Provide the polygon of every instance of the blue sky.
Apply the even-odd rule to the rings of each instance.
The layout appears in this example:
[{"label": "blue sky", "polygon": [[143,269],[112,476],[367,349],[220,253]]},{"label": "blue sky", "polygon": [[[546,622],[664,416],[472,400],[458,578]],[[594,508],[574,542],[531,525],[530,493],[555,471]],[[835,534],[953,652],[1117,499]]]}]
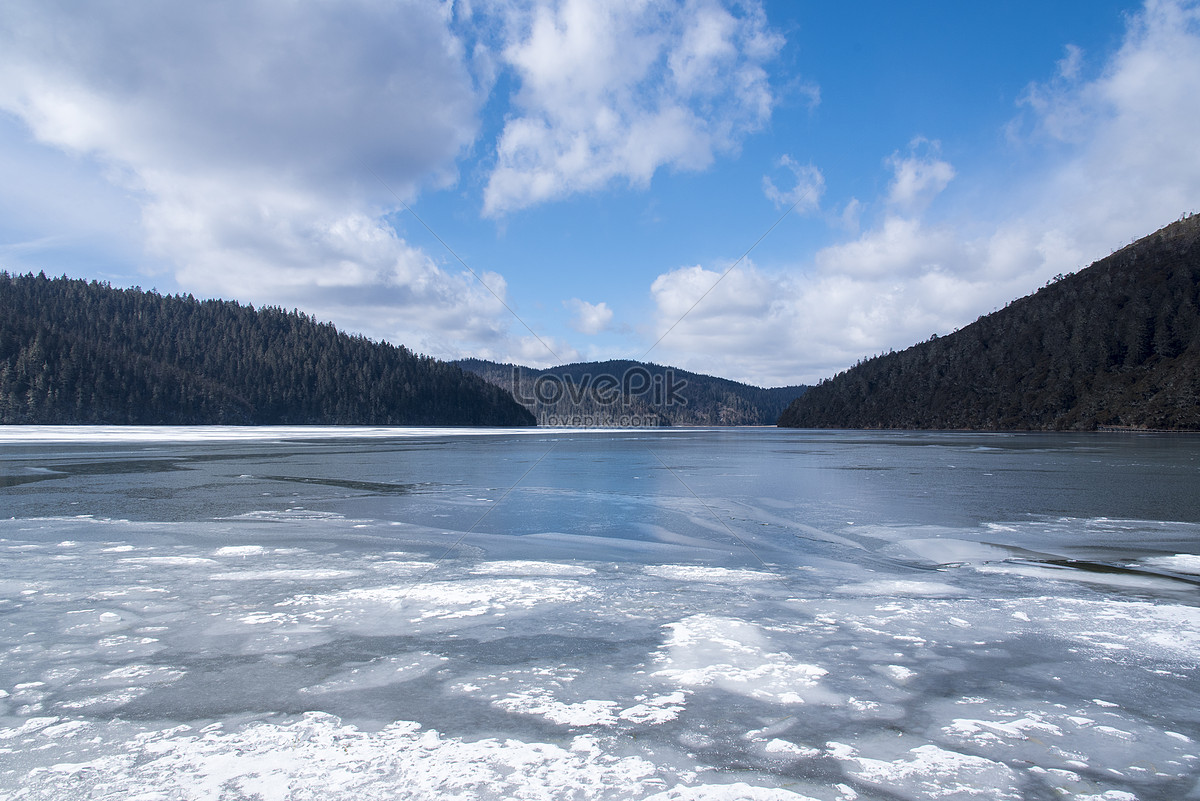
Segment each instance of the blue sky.
[{"label": "blue sky", "polygon": [[[869,355],[948,332],[1200,206],[1200,9],[1195,2],[823,3],[634,0],[608,3],[562,1],[282,3],[38,2],[14,0],[0,24],[0,266],[303,309],[344,328],[446,358],[475,356],[540,365],[587,359],[642,358],[764,385],[817,381]],[[402,206],[401,199],[483,279],[482,283]],[[783,219],[743,262],[733,264],[783,215]]]}]

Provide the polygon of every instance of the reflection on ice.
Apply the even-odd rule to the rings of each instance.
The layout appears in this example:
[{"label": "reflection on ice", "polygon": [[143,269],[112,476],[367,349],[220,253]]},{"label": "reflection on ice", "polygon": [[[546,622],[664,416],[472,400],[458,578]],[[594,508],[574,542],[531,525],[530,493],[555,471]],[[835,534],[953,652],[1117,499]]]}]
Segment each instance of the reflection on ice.
[{"label": "reflection on ice", "polygon": [[361,665],[347,668],[321,683],[299,689],[301,693],[317,694],[354,691],[391,685],[409,681],[424,675],[447,661],[446,657],[420,652],[379,658]]}]

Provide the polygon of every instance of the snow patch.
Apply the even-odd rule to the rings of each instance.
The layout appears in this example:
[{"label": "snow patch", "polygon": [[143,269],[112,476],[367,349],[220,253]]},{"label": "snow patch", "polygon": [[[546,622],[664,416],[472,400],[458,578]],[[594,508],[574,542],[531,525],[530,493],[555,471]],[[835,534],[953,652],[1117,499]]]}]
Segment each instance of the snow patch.
[{"label": "snow patch", "polygon": [[361,571],[354,570],[302,568],[280,569],[248,570],[229,572],[212,573],[208,578],[213,581],[319,581],[350,578],[361,575]]},{"label": "snow patch", "polygon": [[767,581],[778,578],[774,574],[753,570],[691,565],[650,565],[642,568],[643,572],[648,575],[680,581],[694,582],[739,584],[743,583]]},{"label": "snow patch", "polygon": [[257,545],[241,545],[239,546],[225,546],[217,549],[213,554],[217,556],[238,556],[243,557],[261,555],[267,551],[263,546]]},{"label": "snow patch", "polygon": [[656,654],[656,661],[663,666],[652,675],[686,688],[713,687],[770,703],[799,704],[811,702],[832,703],[832,695],[819,687],[818,680],[828,672],[819,666],[797,662],[788,654],[772,650],[761,628],[754,624],[738,619],[699,614],[665,626],[670,631],[663,646]]},{"label": "snow patch", "polygon": [[843,762],[847,773],[858,780],[884,788],[893,793],[910,799],[994,799],[998,801],[1017,801],[1021,797],[1017,774],[1004,764],[976,756],[950,751],[928,744],[909,749],[906,755],[893,760],[878,759],[861,756],[853,746],[837,743],[829,743],[831,755]]},{"label": "snow patch", "polygon": [[879,580],[839,586],[834,590],[838,593],[871,596],[955,597],[963,595],[964,591],[947,583],[909,580]]},{"label": "snow patch", "polygon": [[512,575],[535,576],[588,576],[597,573],[594,568],[574,564],[537,561],[508,560],[483,562],[475,566],[470,572],[474,575]]}]

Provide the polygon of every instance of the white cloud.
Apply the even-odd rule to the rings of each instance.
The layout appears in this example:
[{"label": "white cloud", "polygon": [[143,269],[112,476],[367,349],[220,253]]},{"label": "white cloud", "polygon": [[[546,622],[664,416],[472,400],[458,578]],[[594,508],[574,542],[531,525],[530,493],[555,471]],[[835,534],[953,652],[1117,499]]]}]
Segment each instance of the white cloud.
[{"label": "white cloud", "polygon": [[[1130,29],[1121,48],[1096,79],[1089,82],[1061,82],[1040,89],[1040,103],[1034,107],[1036,130],[1079,146],[1048,187],[1048,210],[1060,210],[1054,217],[1055,224],[1083,242],[1108,243],[1146,233],[1187,211],[1200,210],[1200,153],[1196,146],[1196,133],[1200,126],[1200,26],[1200,4],[1149,0],[1144,11],[1130,20]],[[1039,87],[1033,86],[1029,94],[1039,94]]]},{"label": "white cloud", "polygon": [[586,335],[594,335],[600,333],[606,329],[612,320],[614,313],[605,302],[592,304],[577,298],[564,302],[564,305],[573,310],[574,314],[570,326],[577,331]]},{"label": "white cloud", "polygon": [[1083,60],[1083,50],[1077,46],[1069,43],[1065,48],[1065,56],[1057,63],[1058,73],[1061,78],[1068,80],[1074,80],[1079,77]]},{"label": "white cloud", "polygon": [[6,53],[0,83],[4,107],[23,118],[41,141],[71,150],[96,153],[131,168],[189,172],[204,162],[247,173],[247,180],[283,173],[300,185],[347,193],[374,170],[405,190],[417,179],[447,164],[473,136],[476,101],[456,42],[437,7],[419,3],[350,2],[334,6],[247,2],[168,4],[132,1],[91,3],[85,15],[72,3],[12,3],[1,31]]},{"label": "white cloud", "polygon": [[777,187],[771,176],[763,176],[763,190],[765,195],[778,208],[789,208],[795,205],[802,210],[818,208],[825,186],[825,179],[820,170],[812,164],[802,165],[793,160],[789,155],[785,154],[777,162],[778,167],[788,171],[791,175],[792,189],[782,190]]},{"label": "white cloud", "polygon": [[[71,2],[13,0],[0,20],[0,107],[23,122],[40,145],[101,164],[107,179],[140,205],[140,231],[147,253],[170,267],[181,290],[303,308],[352,330],[444,355],[455,355],[473,343],[492,343],[506,336],[512,320],[499,302],[470,276],[447,270],[395,234],[380,215],[395,202],[376,175],[403,196],[455,179],[455,160],[477,135],[479,98],[443,6],[431,3],[358,0],[336,4],[280,3],[261,0],[204,3],[98,0],[82,8]],[[10,205],[19,203],[21,188],[10,186],[3,190]],[[491,277],[503,295],[503,279]]]},{"label": "white cloud", "polygon": [[517,341],[515,347],[509,345],[506,351],[485,352],[482,358],[488,358],[499,361],[512,361],[522,365],[534,367],[548,367],[580,361],[582,358],[580,352],[565,341],[555,337],[546,335],[522,336]]},{"label": "white cloud", "polygon": [[863,204],[857,198],[853,197],[845,203],[836,224],[843,230],[852,235],[857,235],[861,229],[861,217],[863,210]]},{"label": "white cloud", "polygon": [[[1019,102],[1022,116],[1012,128],[1017,147],[1034,151],[1047,141],[1046,155],[1024,174],[1007,174],[1003,184],[978,187],[979,193],[1001,197],[988,207],[994,216],[965,224],[972,210],[956,208],[952,223],[929,221],[938,195],[956,175],[956,169],[939,157],[935,143],[916,139],[904,156],[897,152],[887,162],[894,173],[877,220],[850,239],[818,251],[806,273],[767,273],[746,262],[731,273],[655,348],[655,358],[685,367],[770,385],[818,380],[854,364],[855,360],[953,330],[1036,288],[1056,273],[1073,271],[1200,206],[1200,155],[1195,138],[1200,122],[1200,3],[1150,0],[1140,14],[1132,17],[1121,49],[1088,81],[1082,51],[1069,47],[1048,84],[1031,84]],[[650,288],[657,312],[655,338],[675,322],[720,274],[686,266],[658,276]],[[846,204],[841,223],[856,222],[865,205],[853,199]]]},{"label": "white cloud", "polygon": [[784,97],[789,98],[793,97],[801,101],[808,111],[814,111],[821,103],[821,90],[819,84],[800,78],[795,78],[788,84],[780,94]]},{"label": "white cloud", "polygon": [[949,163],[936,157],[941,147],[939,142],[917,138],[910,143],[908,155],[902,157],[898,151],[886,161],[894,173],[888,196],[889,205],[910,212],[922,210],[937,195],[941,193],[955,176],[955,171]]},{"label": "white cloud", "polygon": [[[650,289],[658,312],[656,337],[678,320],[678,324],[652,353],[654,359],[701,372],[726,376],[766,386],[814,382],[854,363],[858,358],[926,339],[933,333],[944,333],[974,317],[996,292],[996,280],[979,275],[966,277],[934,266],[905,277],[820,271],[807,275],[772,274],[745,262],[726,277],[689,315],[679,318],[721,274],[697,267],[681,268],[659,276]],[[1013,290],[1018,282],[1007,280],[1000,291]]]},{"label": "white cloud", "polygon": [[514,102],[517,111],[507,121],[497,144],[496,161],[484,194],[484,214],[495,217],[552,199],[601,188],[620,178],[644,186],[661,167],[691,170],[706,168],[717,154],[735,150],[743,135],[758,128],[769,118],[775,100],[763,65],[774,56],[783,41],[767,27],[765,14],[757,4],[739,4],[733,11],[716,0],[633,0],[627,3],[595,3],[588,0],[547,0],[507,7],[505,23],[508,42],[502,55],[521,83]]},{"label": "white cloud", "polygon": [[896,279],[938,269],[950,268],[961,263],[968,254],[954,232],[946,229],[930,229],[922,225],[919,219],[888,214],[878,227],[866,232],[857,239],[843,244],[826,248],[816,254],[815,263],[819,271],[835,274],[869,277],[885,277]]}]

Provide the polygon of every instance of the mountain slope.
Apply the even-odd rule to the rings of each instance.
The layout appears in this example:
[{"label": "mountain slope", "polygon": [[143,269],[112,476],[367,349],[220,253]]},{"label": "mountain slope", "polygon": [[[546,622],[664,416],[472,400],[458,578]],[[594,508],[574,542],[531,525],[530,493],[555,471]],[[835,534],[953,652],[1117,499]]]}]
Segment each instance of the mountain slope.
[{"label": "mountain slope", "polygon": [[456,363],[511,393],[544,424],[587,425],[639,424],[644,425],[773,425],[784,408],[808,388],[799,386],[766,389],[730,380],[653,364],[627,360],[575,363],[544,369],[537,369],[468,358]]},{"label": "mountain slope", "polygon": [[1066,276],[953,334],[868,360],[814,387],[783,412],[778,425],[791,427],[984,429],[989,430],[1089,430],[1101,426],[1200,430],[1200,215],[1178,221],[1075,274]]},{"label": "mountain slope", "polygon": [[455,366],[415,354],[405,348],[349,336],[302,313],[267,307],[258,310],[229,301],[204,301],[137,290],[118,290],[95,282],[0,272],[0,424],[206,424],[531,425],[534,419],[506,393]]}]

